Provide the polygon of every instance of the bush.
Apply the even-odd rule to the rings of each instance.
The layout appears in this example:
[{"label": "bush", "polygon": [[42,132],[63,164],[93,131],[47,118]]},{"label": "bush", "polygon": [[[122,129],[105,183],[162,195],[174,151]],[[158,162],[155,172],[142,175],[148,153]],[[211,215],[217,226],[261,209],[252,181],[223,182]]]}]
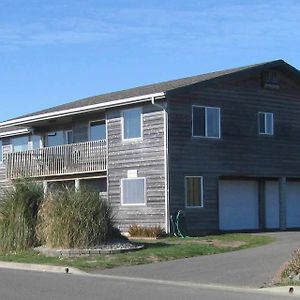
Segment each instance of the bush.
[{"label": "bush", "polygon": [[143,237],[154,238],[163,237],[165,234],[164,230],[159,226],[155,226],[147,227],[140,226],[136,224],[134,224],[130,226],[128,232],[129,233],[131,237]]},{"label": "bush", "polygon": [[40,239],[47,247],[55,248],[59,247],[64,248],[82,248],[95,246],[106,241],[111,238],[113,231],[114,220],[111,207],[107,202],[100,198],[98,193],[85,190],[76,191],[73,189],[64,188],[62,191],[49,194],[42,205],[39,214],[39,223],[37,228],[37,232]]},{"label": "bush", "polygon": [[0,246],[2,251],[20,250],[24,250],[36,245],[37,244],[37,240],[35,232],[35,228],[37,223],[37,216],[39,207],[43,197],[43,189],[39,184],[25,180],[19,180],[14,182],[12,187],[3,190],[3,195],[0,200]]},{"label": "bush", "polygon": [[300,274],[300,249],[298,249],[294,251],[290,260],[288,263],[287,267],[285,269],[282,273],[282,278],[284,279],[288,279],[292,276],[295,275]]}]

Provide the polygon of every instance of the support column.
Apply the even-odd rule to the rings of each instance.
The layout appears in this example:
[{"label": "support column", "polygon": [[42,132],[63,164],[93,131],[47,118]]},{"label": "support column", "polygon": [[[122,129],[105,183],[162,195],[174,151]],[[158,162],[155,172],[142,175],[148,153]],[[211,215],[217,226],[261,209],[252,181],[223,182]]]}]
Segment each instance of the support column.
[{"label": "support column", "polygon": [[75,191],[79,191],[80,187],[80,179],[75,179]]},{"label": "support column", "polygon": [[47,181],[43,181],[43,188],[44,196],[45,198],[48,192],[48,182]]},{"label": "support column", "polygon": [[279,180],[279,222],[280,230],[286,230],[286,188],[287,184],[286,181],[286,177],[281,177]]},{"label": "support column", "polygon": [[266,227],[265,208],[265,180],[261,179],[258,182],[258,191],[259,209],[259,228],[260,230],[264,230]]}]

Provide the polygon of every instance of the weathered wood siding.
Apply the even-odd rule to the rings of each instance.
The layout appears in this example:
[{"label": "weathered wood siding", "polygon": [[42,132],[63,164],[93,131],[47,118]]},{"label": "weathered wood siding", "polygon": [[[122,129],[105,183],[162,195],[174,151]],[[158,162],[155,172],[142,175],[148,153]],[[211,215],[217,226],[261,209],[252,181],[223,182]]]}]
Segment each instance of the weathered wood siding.
[{"label": "weathered wood siding", "polygon": [[[167,94],[169,115],[170,193],[171,213],[181,209],[185,210],[189,231],[207,231],[218,230],[218,181],[220,176],[251,177],[300,177],[300,87],[289,74],[280,72],[280,88],[276,90],[262,88],[260,72],[244,77],[239,77],[233,80],[217,82],[213,84],[202,84]],[[217,107],[221,107],[221,139],[197,138],[192,138],[192,105],[199,105]],[[184,177],[188,175],[204,176],[204,208],[185,209]],[[264,136],[258,134],[258,111],[274,113],[274,136]]]},{"label": "weathered wood siding", "polygon": [[[0,196],[3,192],[3,188],[4,189],[8,187],[11,186],[11,182],[10,181],[6,179],[6,168],[4,163],[1,163],[0,166]],[[11,150],[11,148],[9,138],[4,138],[2,139],[3,147],[3,155],[10,152]]]},{"label": "weathered wood siding", "polygon": [[[143,140],[134,142],[122,142],[121,123],[121,119],[122,109],[112,109],[107,111],[108,152],[108,198],[115,210],[118,224],[121,230],[126,231],[131,224],[139,224],[147,226],[159,225],[165,227],[165,186],[164,163],[164,115],[163,111],[150,104],[146,104],[142,106],[143,110]],[[138,170],[138,177],[146,177],[146,206],[121,206],[121,178],[127,178],[127,170]]]}]

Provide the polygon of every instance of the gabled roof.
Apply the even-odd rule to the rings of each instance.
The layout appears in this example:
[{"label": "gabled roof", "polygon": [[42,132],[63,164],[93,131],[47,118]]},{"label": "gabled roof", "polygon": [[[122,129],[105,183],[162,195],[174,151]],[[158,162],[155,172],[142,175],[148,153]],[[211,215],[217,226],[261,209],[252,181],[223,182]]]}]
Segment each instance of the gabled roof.
[{"label": "gabled roof", "polygon": [[17,121],[23,118],[38,116],[43,114],[58,113],[61,111],[74,110],[84,107],[86,107],[118,100],[160,93],[165,93],[177,89],[189,86],[203,82],[205,82],[217,79],[224,79],[229,78],[232,76],[237,76],[245,72],[250,72],[248,71],[276,67],[282,67],[295,73],[300,79],[300,72],[296,69],[282,60],[277,60],[268,62],[230,69],[215,72],[198,75],[180,79],[142,86],[110,93],[100,95],[86,98],[61,105],[39,111],[16,118],[0,123],[0,133],[2,128],[8,122],[13,126],[15,120],[17,125]]}]

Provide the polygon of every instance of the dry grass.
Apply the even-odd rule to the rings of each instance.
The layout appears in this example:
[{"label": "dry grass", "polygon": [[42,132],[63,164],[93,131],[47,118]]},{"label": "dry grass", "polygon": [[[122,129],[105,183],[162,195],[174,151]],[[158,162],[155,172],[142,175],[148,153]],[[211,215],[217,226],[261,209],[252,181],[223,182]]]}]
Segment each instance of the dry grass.
[{"label": "dry grass", "polygon": [[111,206],[104,200],[99,198],[99,193],[83,190],[78,191],[66,188],[62,191],[49,195],[43,203],[39,212],[39,222],[37,228],[37,234],[42,243],[48,247],[53,248],[83,248],[97,245],[108,240],[114,232],[113,226],[114,221]]},{"label": "dry grass", "polygon": [[43,191],[41,186],[27,180],[21,180],[14,182],[13,186],[4,190],[4,194],[0,201],[0,245],[2,251],[23,250],[30,248],[36,245],[37,241],[35,227],[36,227],[38,210],[43,197]]}]

